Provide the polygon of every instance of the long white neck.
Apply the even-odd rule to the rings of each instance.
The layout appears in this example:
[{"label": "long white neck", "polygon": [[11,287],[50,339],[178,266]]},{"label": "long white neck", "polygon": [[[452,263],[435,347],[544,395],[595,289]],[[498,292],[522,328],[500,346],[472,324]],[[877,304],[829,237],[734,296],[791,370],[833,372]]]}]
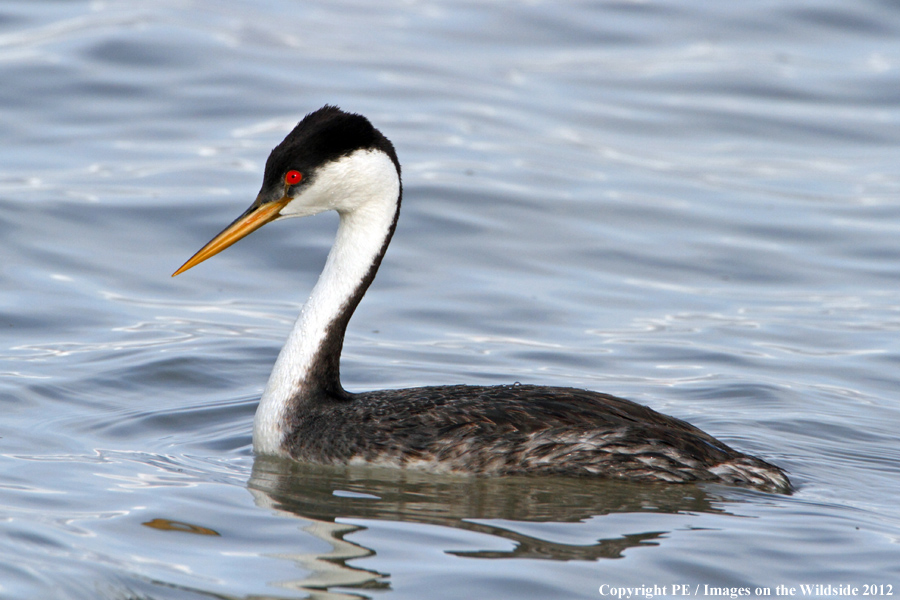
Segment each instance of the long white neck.
[{"label": "long white neck", "polygon": [[[302,216],[327,209],[338,210],[340,217],[336,238],[322,272],[278,357],[263,394],[255,417],[253,439],[255,452],[265,454],[285,454],[283,446],[290,419],[303,417],[295,414],[310,397],[322,392],[343,391],[340,387],[338,367],[345,329],[350,316],[373,278],[395,225],[400,194],[400,182],[395,166],[384,153],[367,151],[356,153],[321,170],[310,192],[295,200],[281,214],[285,216]],[[288,209],[300,199],[307,200],[292,211]]]}]

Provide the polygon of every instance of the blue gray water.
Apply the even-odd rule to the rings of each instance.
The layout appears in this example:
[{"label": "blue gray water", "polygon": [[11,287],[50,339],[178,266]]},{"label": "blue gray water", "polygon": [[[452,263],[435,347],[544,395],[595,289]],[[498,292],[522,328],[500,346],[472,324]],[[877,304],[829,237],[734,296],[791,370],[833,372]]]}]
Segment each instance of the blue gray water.
[{"label": "blue gray water", "polygon": [[[694,597],[721,586],[773,598],[778,585],[876,585],[900,595],[900,175],[900,7],[891,2],[450,2],[311,2],[27,1],[0,6],[0,598],[175,598],[601,598],[617,587],[686,585]],[[689,421],[738,448],[788,468],[799,490],[791,497],[713,486],[633,486],[550,478],[472,480],[386,470],[324,469],[253,458],[251,416],[276,354],[327,253],[337,220],[332,216],[276,223],[175,280],[172,271],[253,201],[267,153],[302,115],[326,102],[365,114],[394,141],[404,167],[405,209],[382,271],[350,325],[342,370],[350,390],[448,383],[531,383],[580,386],[622,395]]]}]

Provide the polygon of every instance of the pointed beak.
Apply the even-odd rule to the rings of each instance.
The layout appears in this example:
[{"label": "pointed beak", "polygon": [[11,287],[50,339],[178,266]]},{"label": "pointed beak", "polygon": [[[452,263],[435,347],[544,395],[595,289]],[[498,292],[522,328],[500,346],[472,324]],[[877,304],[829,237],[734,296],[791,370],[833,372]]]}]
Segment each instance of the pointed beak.
[{"label": "pointed beak", "polygon": [[285,196],[277,200],[260,204],[255,203],[243,214],[217,235],[173,273],[173,277],[185,271],[215,255],[244,237],[280,216],[280,211],[293,199]]}]

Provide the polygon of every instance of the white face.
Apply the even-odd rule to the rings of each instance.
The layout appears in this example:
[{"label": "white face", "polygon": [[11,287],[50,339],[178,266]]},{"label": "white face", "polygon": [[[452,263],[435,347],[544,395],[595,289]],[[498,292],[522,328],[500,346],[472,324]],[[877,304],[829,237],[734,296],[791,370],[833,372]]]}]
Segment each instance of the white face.
[{"label": "white face", "polygon": [[357,150],[351,154],[340,158],[319,168],[311,184],[303,188],[299,195],[280,211],[278,219],[309,216],[330,210],[334,210],[340,213],[354,212],[373,198],[399,195],[400,183],[396,168],[389,156],[380,150]]}]

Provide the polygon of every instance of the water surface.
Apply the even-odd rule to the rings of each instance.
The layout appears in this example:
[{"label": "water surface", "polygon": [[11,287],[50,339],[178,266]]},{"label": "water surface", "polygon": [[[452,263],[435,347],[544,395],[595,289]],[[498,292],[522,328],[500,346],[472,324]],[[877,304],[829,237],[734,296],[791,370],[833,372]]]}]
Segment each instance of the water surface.
[{"label": "water surface", "polygon": [[[898,386],[900,311],[900,94],[900,11],[888,2],[635,3],[309,2],[9,2],[0,7],[0,272],[5,292],[0,297],[0,598],[599,598],[601,586],[702,586],[745,588],[758,598],[782,584],[889,585],[900,594],[900,466]],[[574,385],[624,396],[688,420],[729,444],[787,468],[798,489],[792,497],[716,486],[634,486],[553,478],[471,479],[367,469],[328,469],[253,458],[250,435],[254,408],[278,351],[327,254],[336,222],[334,215],[276,223],[173,281],[171,272],[253,201],[268,152],[303,115],[327,102],[365,114],[395,143],[404,168],[404,205],[398,229],[377,280],[351,322],[341,369],[349,390],[455,383]]]}]

